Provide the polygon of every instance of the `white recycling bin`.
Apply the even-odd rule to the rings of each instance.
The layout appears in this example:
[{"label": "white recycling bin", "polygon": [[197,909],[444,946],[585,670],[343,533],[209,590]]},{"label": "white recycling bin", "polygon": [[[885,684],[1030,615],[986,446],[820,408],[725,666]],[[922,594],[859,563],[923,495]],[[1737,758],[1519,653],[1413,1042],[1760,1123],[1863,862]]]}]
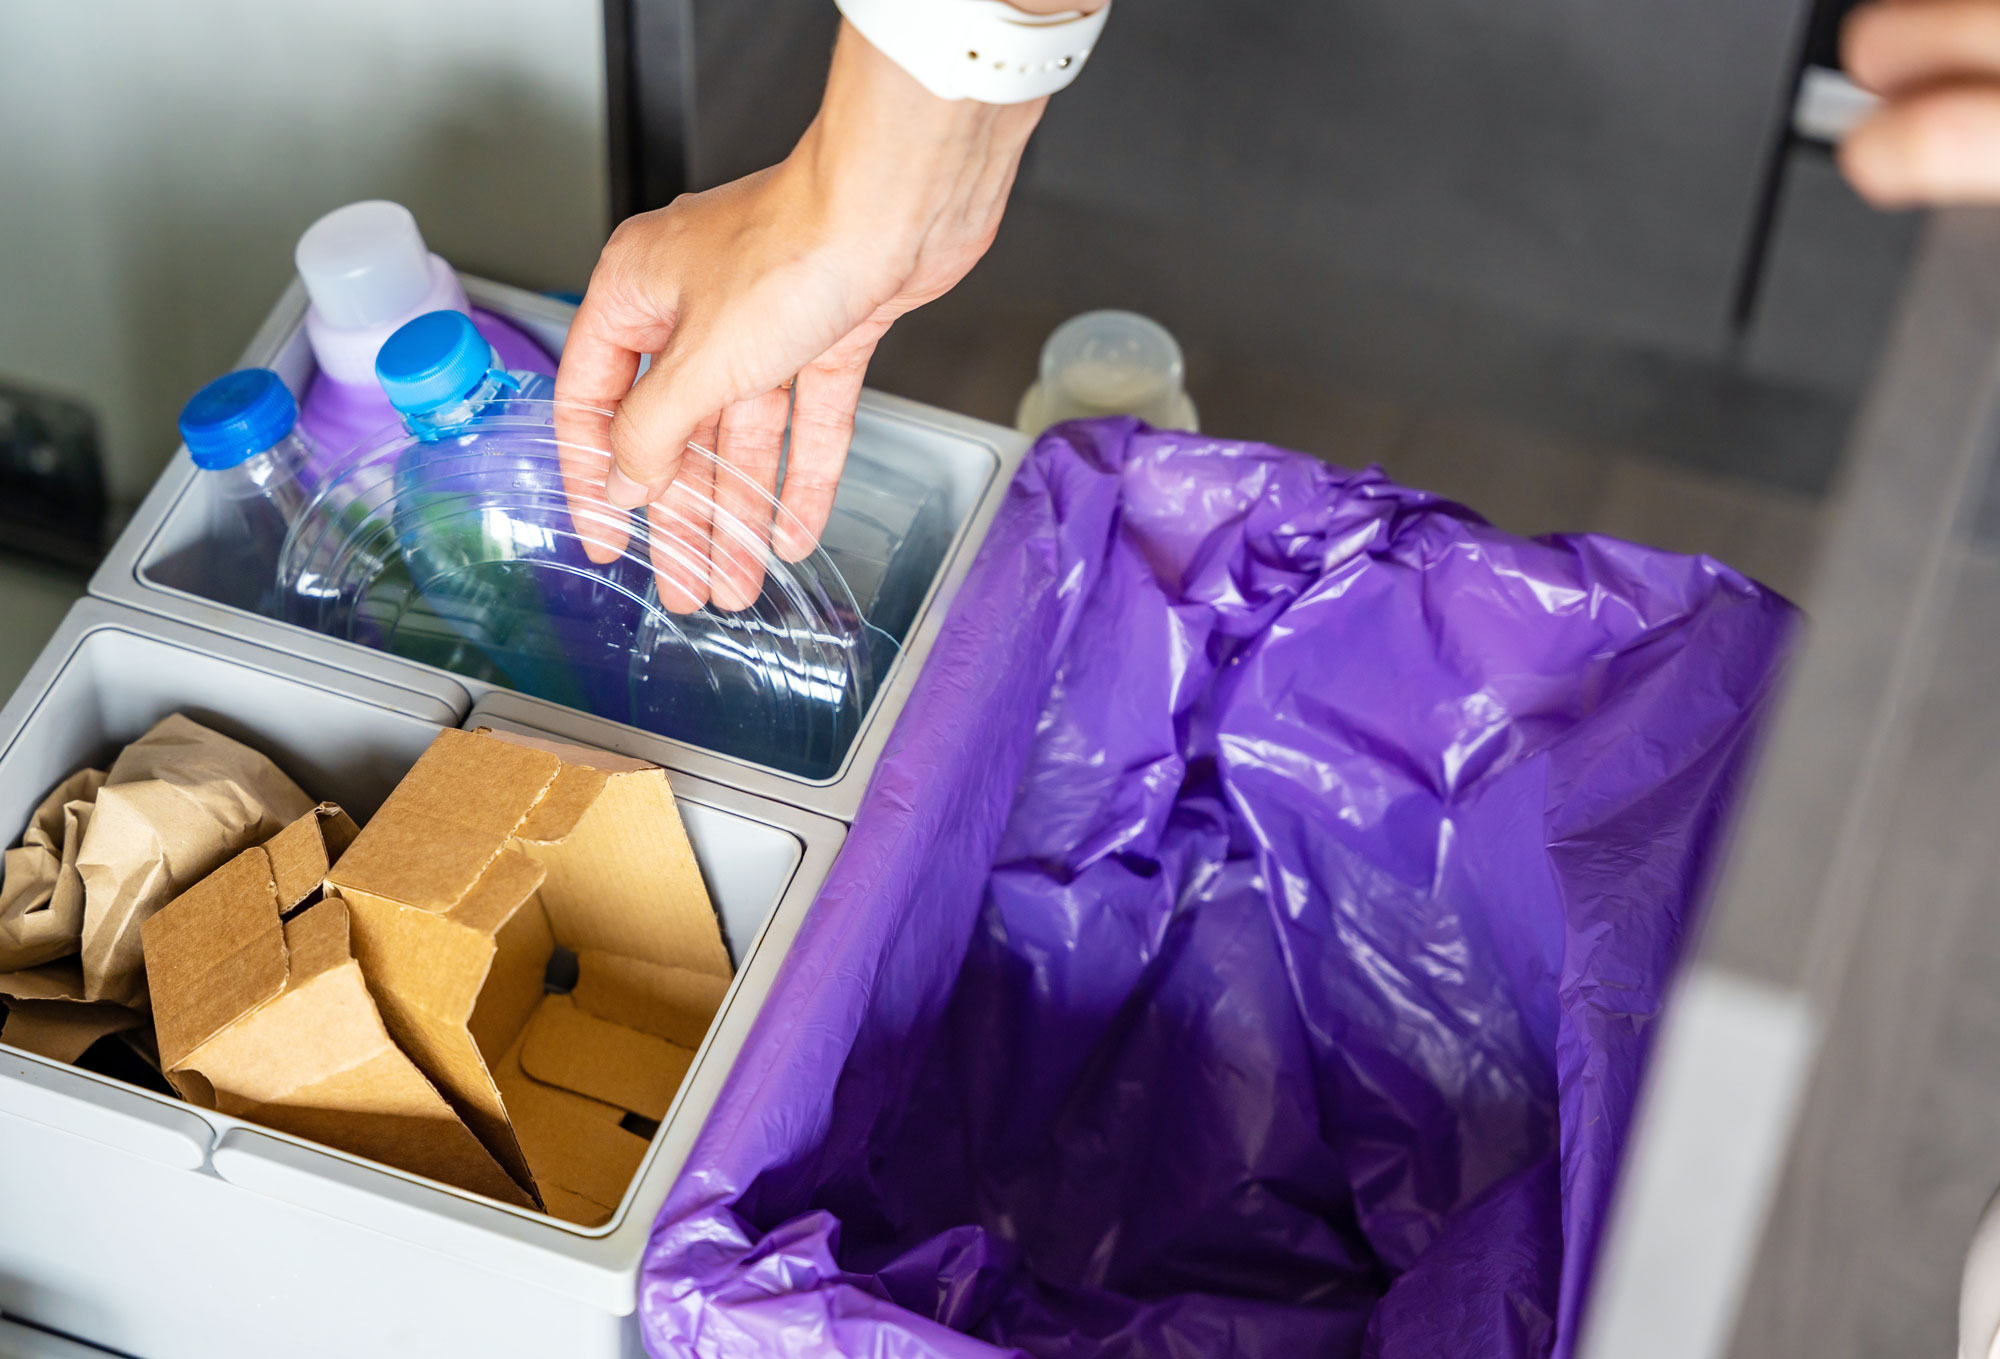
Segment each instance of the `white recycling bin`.
[{"label": "white recycling bin", "polygon": [[[736,978],[631,1187],[610,1223],[591,1230],[509,1207],[75,1068],[0,1047],[0,1315],[144,1359],[249,1359],[258,1356],[637,1356],[636,1273],[655,1216],[846,833],[842,823],[673,768],[669,777],[738,970]],[[20,827],[44,793],[77,767],[102,763],[168,713],[182,712],[265,751],[310,794],[340,802],[364,821],[438,733],[471,717],[467,695],[446,685],[402,686],[120,606],[90,599],[78,605],[0,716],[0,823]]]}]

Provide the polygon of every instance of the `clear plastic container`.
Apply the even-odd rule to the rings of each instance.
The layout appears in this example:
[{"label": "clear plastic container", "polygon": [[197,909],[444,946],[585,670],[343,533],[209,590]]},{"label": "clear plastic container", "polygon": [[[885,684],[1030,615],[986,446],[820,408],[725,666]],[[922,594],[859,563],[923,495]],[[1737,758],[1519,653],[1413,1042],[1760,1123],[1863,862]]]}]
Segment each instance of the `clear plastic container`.
[{"label": "clear plastic container", "polygon": [[923,601],[949,549],[952,523],[942,485],[925,483],[858,452],[852,452],[845,465],[832,516],[820,544],[850,589],[867,621],[900,644],[905,642]]},{"label": "clear plastic container", "polygon": [[[707,749],[810,779],[836,773],[896,643],[868,623],[823,549],[796,563],[782,563],[768,550],[769,523],[752,524],[722,509],[715,498],[672,497],[642,518],[591,495],[582,502],[581,519],[593,538],[630,535],[609,564],[592,561],[564,490],[565,468],[598,485],[608,465],[608,412],[512,396],[494,402],[455,432],[408,433],[354,459],[315,497],[286,545],[278,576],[294,623],[645,728]],[[719,572],[762,572],[762,591],[749,607],[729,613],[707,605],[683,614],[663,607],[656,575],[706,583]],[[694,449],[687,455],[737,502],[764,505],[774,520],[786,512],[733,469]]]},{"label": "clear plastic container", "polygon": [[[546,376],[501,370],[497,354],[460,313],[438,312],[408,322],[380,348],[376,373],[405,425],[349,459],[312,500],[286,546],[277,581],[296,624],[610,718],[808,780],[835,775],[950,546],[944,491],[864,456],[851,458],[821,546],[797,563],[782,563],[768,547],[776,524],[800,528],[774,497],[709,451],[690,447],[673,490],[641,514],[611,507],[599,492],[609,468],[609,411],[554,402]],[[710,603],[746,599],[741,609]]]},{"label": "clear plastic container", "polygon": [[184,406],[178,421],[183,441],[207,485],[208,522],[204,525],[202,574],[230,604],[269,614],[277,611],[272,574],[288,532],[303,512],[307,496],[302,480],[316,453],[297,429],[298,410],[293,396],[276,372],[246,368],[205,384]]},{"label": "clear plastic container", "polygon": [[1128,311],[1103,310],[1074,316],[1052,331],[1041,352],[1038,379],[1022,398],[1017,414],[1017,429],[1035,436],[1051,425],[1071,419],[1122,414],[1135,415],[1157,428],[1197,430],[1198,414],[1184,387],[1184,358],[1173,334],[1147,316]]}]

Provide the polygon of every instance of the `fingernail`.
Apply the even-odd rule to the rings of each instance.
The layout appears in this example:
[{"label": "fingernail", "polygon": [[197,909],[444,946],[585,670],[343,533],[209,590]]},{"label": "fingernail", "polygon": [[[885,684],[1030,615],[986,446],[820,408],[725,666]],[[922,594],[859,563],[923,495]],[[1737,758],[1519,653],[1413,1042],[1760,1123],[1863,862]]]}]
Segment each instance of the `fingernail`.
[{"label": "fingernail", "polygon": [[605,489],[606,498],[612,506],[622,509],[634,509],[646,504],[652,497],[649,489],[624,474],[621,469],[614,466],[608,474]]}]

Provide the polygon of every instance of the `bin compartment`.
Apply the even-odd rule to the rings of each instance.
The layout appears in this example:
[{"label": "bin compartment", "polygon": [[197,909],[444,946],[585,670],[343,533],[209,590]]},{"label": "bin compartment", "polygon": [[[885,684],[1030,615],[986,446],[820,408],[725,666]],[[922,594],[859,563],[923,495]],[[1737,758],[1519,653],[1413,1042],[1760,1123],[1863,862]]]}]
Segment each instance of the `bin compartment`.
[{"label": "bin compartment", "polygon": [[[870,488],[901,478],[935,492],[942,522],[923,532],[935,560],[928,588],[883,602],[902,648],[879,648],[890,660],[866,677],[873,690],[859,721],[839,734],[846,750],[815,760],[807,773],[785,772],[707,748],[694,740],[659,738],[637,726],[625,726],[617,748],[674,751],[673,767],[834,816],[850,817],[901,703],[934,637],[940,610],[973,554],[1027,441],[1011,431],[873,393],[864,393],[854,435],[854,452],[884,470],[884,477],[850,479],[841,492],[857,523],[880,522],[884,533],[900,532],[893,514],[870,499]],[[334,637],[321,636],[251,611],[255,594],[240,580],[213,573],[203,538],[212,490],[180,451],[92,580],[91,593],[410,687],[447,694],[500,692],[492,670],[461,676]],[[305,296],[295,281],[245,351],[239,365],[272,367],[298,393],[315,371],[303,327]],[[466,293],[474,304],[507,318],[559,354],[573,307],[517,289],[465,276]],[[853,574],[857,595],[872,598],[880,583],[869,574],[867,542],[857,542],[858,551],[835,561]]]},{"label": "bin compartment", "polygon": [[[636,1271],[652,1219],[845,832],[839,824],[672,771],[670,781],[739,974],[614,1218],[587,1232],[82,1071],[0,1048],[0,1222],[0,1311],[147,1359],[177,1356],[552,1353],[613,1356],[637,1353],[632,1317]],[[79,605],[0,716],[0,824],[16,835],[42,793],[76,767],[103,759],[171,712],[184,712],[269,754],[297,783],[368,817],[442,729],[460,725],[470,705],[364,678],[96,600]]]},{"label": "bin compartment", "polygon": [[1561,1359],[1570,1352],[1652,1033],[1688,939],[1795,615],[1783,600],[1721,564],[1594,537],[1519,540],[1436,497],[1269,447],[1173,435],[1111,420],[1059,427],[1038,442],[957,601],[775,1000],[795,1022],[759,1037],[707,1123],[691,1179],[665,1205],[640,1299],[654,1352],[742,1359],[755,1355],[1340,1356],[1346,1359]]}]

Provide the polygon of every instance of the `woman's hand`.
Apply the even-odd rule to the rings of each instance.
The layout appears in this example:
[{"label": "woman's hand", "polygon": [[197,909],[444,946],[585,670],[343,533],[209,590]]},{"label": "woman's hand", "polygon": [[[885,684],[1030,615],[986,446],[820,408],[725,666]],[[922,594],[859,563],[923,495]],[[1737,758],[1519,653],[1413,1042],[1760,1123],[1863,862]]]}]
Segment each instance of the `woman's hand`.
[{"label": "woman's hand", "polygon": [[1886,101],[1844,138],[1838,153],[1842,170],[1861,195],[1881,207],[2000,201],[2000,0],[1877,0],[1850,13],[1842,29],[1843,66],[1854,81]]},{"label": "woman's hand", "polygon": [[[843,23],[821,111],[791,156],[778,166],[629,220],[613,232],[569,334],[557,382],[558,400],[614,409],[609,438],[616,467],[570,465],[572,510],[600,494],[616,507],[649,506],[662,602],[674,610],[747,607],[761,590],[763,546],[773,528],[758,491],[777,495],[783,507],[772,546],[785,561],[803,559],[826,523],[846,453],[866,367],[881,336],[899,316],[950,289],[986,251],[997,230],[1023,147],[1046,101],[1001,107],[937,99]],[[609,562],[625,546],[625,535],[600,512],[576,519],[594,561]],[[713,476],[700,459],[682,460],[690,441],[712,448],[720,463],[744,474]],[[748,528],[726,532],[709,525],[702,506],[711,493],[718,510]],[[777,477],[788,417],[792,437],[782,489]],[[634,385],[642,354],[655,356]]]}]

